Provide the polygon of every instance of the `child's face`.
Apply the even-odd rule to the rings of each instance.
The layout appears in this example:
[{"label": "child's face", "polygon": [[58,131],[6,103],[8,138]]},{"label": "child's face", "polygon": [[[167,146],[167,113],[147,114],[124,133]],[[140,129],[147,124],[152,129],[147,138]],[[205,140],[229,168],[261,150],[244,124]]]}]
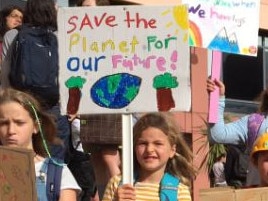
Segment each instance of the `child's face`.
[{"label": "child's face", "polygon": [[262,186],[268,186],[268,153],[267,151],[263,151],[258,154],[258,162],[257,160],[259,175],[260,173],[261,182]]},{"label": "child's face", "polygon": [[170,145],[167,135],[164,133],[159,129],[153,127],[149,127],[141,133],[141,135],[136,144],[135,149],[137,160],[141,168],[141,171],[150,172],[159,172],[161,175],[164,171],[168,160],[174,156],[176,149],[175,145],[173,146]]},{"label": "child's face", "polygon": [[15,102],[8,102],[10,103],[5,103],[0,105],[0,139],[1,143],[5,146],[14,147],[20,147],[25,148],[32,149],[32,137],[33,133],[37,133],[38,130],[33,120],[30,116],[27,110],[26,110],[19,104]]}]

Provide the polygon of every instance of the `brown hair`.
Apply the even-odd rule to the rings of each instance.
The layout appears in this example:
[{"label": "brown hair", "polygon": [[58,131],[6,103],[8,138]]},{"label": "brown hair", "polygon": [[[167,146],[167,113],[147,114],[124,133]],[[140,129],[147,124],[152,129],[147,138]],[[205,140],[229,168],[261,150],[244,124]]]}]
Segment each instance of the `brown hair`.
[{"label": "brown hair", "polygon": [[[180,178],[181,182],[189,186],[191,185],[191,180],[195,177],[196,173],[192,163],[193,159],[192,151],[190,149],[188,145],[179,131],[178,126],[175,121],[172,113],[165,113],[159,112],[161,113],[150,113],[146,114],[140,118],[134,126],[133,135],[133,142],[135,147],[138,139],[141,135],[142,131],[146,130],[149,127],[153,127],[159,129],[167,135],[171,146],[175,144],[176,146],[176,153],[174,157],[168,161],[165,171],[171,174]],[[139,165],[136,159],[135,152],[134,155],[134,168],[137,172]]]},{"label": "brown hair", "polygon": [[260,112],[265,114],[266,116],[268,113],[268,89],[265,89],[265,91],[264,89],[260,95],[260,104],[258,110]]},{"label": "brown hair", "polygon": [[9,28],[7,26],[7,22],[6,18],[15,10],[17,10],[23,14],[23,9],[20,7],[16,5],[8,5],[7,7],[3,8],[0,12],[0,36],[1,42],[4,35],[8,30],[9,32]]},{"label": "brown hair", "polygon": [[32,135],[33,149],[36,153],[44,157],[48,156],[48,148],[46,142],[50,144],[54,144],[59,143],[59,139],[56,136],[57,129],[56,128],[55,119],[49,114],[43,111],[38,101],[32,96],[26,93],[16,90],[9,88],[1,90],[0,91],[0,105],[11,102],[15,102],[21,105],[25,110],[29,112],[30,116],[36,124],[40,123],[40,126],[39,131],[37,135]]}]

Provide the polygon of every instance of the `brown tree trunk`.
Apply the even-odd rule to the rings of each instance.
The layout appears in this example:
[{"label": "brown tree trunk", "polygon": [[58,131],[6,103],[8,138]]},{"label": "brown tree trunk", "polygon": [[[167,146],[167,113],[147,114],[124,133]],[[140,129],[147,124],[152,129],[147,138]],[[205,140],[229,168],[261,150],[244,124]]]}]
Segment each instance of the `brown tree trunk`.
[{"label": "brown tree trunk", "polygon": [[173,98],[171,89],[163,88],[159,88],[161,89],[157,89],[157,100],[158,110],[161,111],[169,111],[170,109],[175,107],[175,103]]},{"label": "brown tree trunk", "polygon": [[81,93],[79,88],[69,88],[69,96],[67,106],[67,114],[76,114],[79,108],[80,99]]}]

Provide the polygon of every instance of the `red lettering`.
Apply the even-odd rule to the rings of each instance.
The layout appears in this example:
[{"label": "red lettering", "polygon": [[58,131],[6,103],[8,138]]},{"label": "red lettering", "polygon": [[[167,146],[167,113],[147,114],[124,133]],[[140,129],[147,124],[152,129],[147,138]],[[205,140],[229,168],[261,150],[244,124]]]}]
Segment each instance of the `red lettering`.
[{"label": "red lettering", "polygon": [[94,16],[95,25],[98,27],[99,27],[107,13],[104,13],[101,17],[99,21],[97,16]]},{"label": "red lettering", "polygon": [[107,25],[111,27],[117,26],[118,24],[117,23],[113,23],[115,20],[115,16],[108,16],[106,20],[106,25]]},{"label": "red lettering", "polygon": [[148,23],[149,27],[152,28],[157,28],[156,24],[156,20],[154,19],[150,19]]},{"label": "red lettering", "polygon": [[128,10],[126,13],[126,19],[124,20],[127,24],[127,27],[131,27],[131,25],[132,23],[134,27],[139,28],[143,28],[147,29],[148,28],[153,28],[151,29],[157,28],[156,25],[156,20],[152,18],[153,19],[148,19],[150,20],[140,17],[140,14],[139,13],[135,13],[135,17],[133,19],[130,15],[130,13]]},{"label": "red lettering", "polygon": [[72,28],[70,28],[67,32],[68,34],[74,31],[76,28],[77,27],[75,21],[79,19],[78,18],[77,16],[73,16],[69,18],[68,22],[69,26],[70,24]]},{"label": "red lettering", "polygon": [[[79,24],[80,24],[79,30],[81,31],[82,30],[87,27],[91,29],[106,25],[107,26],[111,27],[118,26],[118,25],[115,21],[116,19],[114,15],[107,16],[107,13],[103,13],[100,17],[98,16],[94,16],[92,17],[87,14],[85,14],[83,18],[79,19],[78,16],[73,16],[69,18],[68,23],[70,26],[69,30],[66,32],[69,34],[73,32],[78,28]],[[81,23],[78,21],[81,20]]]},{"label": "red lettering", "polygon": [[80,30],[82,30],[85,25],[86,27],[86,25],[90,27],[92,30],[93,28],[93,27],[89,18],[87,14],[86,13],[81,23]]},{"label": "red lettering", "polygon": [[106,17],[107,13],[103,13],[100,19],[99,20],[98,16],[94,16],[94,20],[96,27],[99,27],[102,23],[104,19],[105,18],[106,18],[104,24],[105,22],[105,25],[112,27],[117,26],[116,22],[114,25],[113,23],[115,20],[115,16],[110,16]]}]

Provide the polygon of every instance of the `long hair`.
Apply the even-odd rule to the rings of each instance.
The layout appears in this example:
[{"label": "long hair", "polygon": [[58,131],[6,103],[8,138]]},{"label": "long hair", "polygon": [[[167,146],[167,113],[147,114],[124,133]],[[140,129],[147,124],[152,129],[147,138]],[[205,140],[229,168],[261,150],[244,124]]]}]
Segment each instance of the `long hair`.
[{"label": "long hair", "polygon": [[56,138],[57,129],[56,128],[55,119],[49,114],[43,111],[38,101],[32,96],[26,93],[13,89],[9,88],[8,88],[6,89],[0,90],[0,105],[11,102],[14,102],[19,104],[28,112],[35,123],[40,123],[40,127],[38,133],[34,135],[32,135],[32,142],[34,151],[38,154],[44,157],[48,156],[48,150],[49,152],[46,142],[50,144],[55,144],[60,141]]},{"label": "long hair", "polygon": [[8,5],[7,7],[3,8],[0,12],[0,39],[2,40],[3,37],[6,32],[9,31],[9,27],[8,29],[7,25],[6,21],[7,22],[6,18],[11,14],[13,10],[17,10],[21,12],[22,13],[23,13],[23,9],[20,7],[16,5]]},{"label": "long hair", "polygon": [[57,31],[57,13],[54,0],[27,0],[25,12],[24,23],[26,23],[30,25],[31,26],[38,26],[47,28],[48,27],[52,28]]},{"label": "long hair", "polygon": [[264,89],[260,95],[260,104],[258,110],[260,113],[265,113],[263,114],[268,115],[268,89],[265,89],[265,91]]},{"label": "long hair", "polygon": [[[174,157],[168,161],[165,172],[167,172],[179,178],[180,178],[181,182],[189,186],[191,185],[191,180],[195,177],[196,173],[195,169],[192,164],[193,158],[192,152],[186,142],[183,138],[182,134],[179,132],[179,128],[174,119],[174,116],[170,113],[164,113],[158,112],[160,113],[150,113],[146,114],[140,118],[134,126],[133,133],[133,142],[135,147],[138,139],[141,135],[141,133],[149,127],[153,127],[159,129],[168,136],[169,142],[171,146],[176,145],[176,153]],[[134,152],[134,167],[135,171],[138,171],[139,167],[136,156]]]}]

